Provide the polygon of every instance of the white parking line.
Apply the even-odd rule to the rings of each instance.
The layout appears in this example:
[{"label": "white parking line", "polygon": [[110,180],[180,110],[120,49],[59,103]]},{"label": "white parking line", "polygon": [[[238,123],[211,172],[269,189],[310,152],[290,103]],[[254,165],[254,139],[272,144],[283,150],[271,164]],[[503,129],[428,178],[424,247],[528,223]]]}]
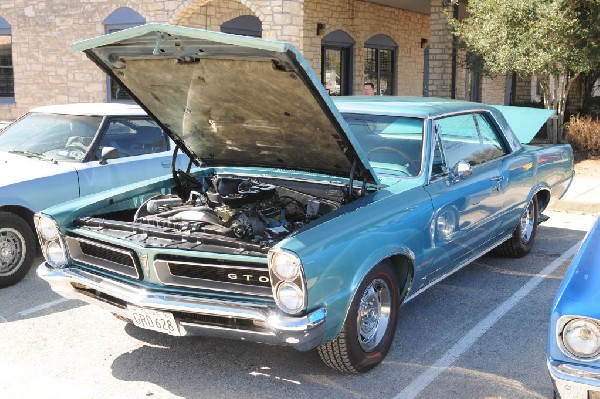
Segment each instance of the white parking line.
[{"label": "white parking line", "polygon": [[59,298],[59,299],[49,302],[43,304],[29,309],[24,310],[18,313],[21,316],[27,316],[41,311],[57,305],[65,302],[69,301],[69,299],[63,298]]},{"label": "white parking line", "polygon": [[421,374],[400,392],[394,399],[409,399],[414,398],[418,395],[432,382],[452,364],[501,318],[539,285],[545,278],[549,276],[568,259],[572,257],[577,251],[581,243],[581,241],[573,246],[566,252],[547,266],[531,279],[512,296],[490,313],[486,318],[481,321],[439,359],[426,371]]}]

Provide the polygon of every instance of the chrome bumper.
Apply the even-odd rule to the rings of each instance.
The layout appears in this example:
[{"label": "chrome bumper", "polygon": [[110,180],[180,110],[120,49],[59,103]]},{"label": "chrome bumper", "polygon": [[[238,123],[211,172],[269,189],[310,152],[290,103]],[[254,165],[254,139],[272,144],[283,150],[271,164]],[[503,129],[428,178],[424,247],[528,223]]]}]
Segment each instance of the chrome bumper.
[{"label": "chrome bumper", "polygon": [[[588,391],[600,392],[600,374],[598,369],[588,367],[580,365],[575,365],[547,360],[547,366],[555,388],[560,395],[560,399],[588,399]],[[599,398],[600,394],[596,393]]]},{"label": "chrome bumper", "polygon": [[[43,262],[37,269],[37,275],[49,283],[52,290],[66,298],[77,299],[102,307],[124,319],[131,320],[127,304],[134,305],[138,307],[174,313],[175,318],[179,324],[181,334],[187,336],[194,335],[246,340],[254,342],[291,346],[299,350],[312,350],[321,343],[324,334],[326,313],[325,308],[320,308],[304,316],[294,317],[275,312],[266,305],[199,298],[190,296],[167,293],[140,288],[74,268],[55,269]],[[197,321],[182,320],[181,315],[204,316],[247,321],[245,328],[207,324]]]}]

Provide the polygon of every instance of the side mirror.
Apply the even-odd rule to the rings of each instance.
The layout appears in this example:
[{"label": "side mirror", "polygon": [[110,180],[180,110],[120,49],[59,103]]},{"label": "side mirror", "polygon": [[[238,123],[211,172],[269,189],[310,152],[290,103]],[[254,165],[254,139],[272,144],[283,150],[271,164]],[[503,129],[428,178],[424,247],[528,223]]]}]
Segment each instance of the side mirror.
[{"label": "side mirror", "polygon": [[454,165],[450,174],[453,182],[456,182],[460,180],[463,180],[471,176],[472,172],[471,165],[467,162],[461,160]]},{"label": "side mirror", "polygon": [[119,158],[119,152],[116,148],[112,147],[103,147],[101,153],[101,158],[99,163],[102,165],[105,165],[109,159],[115,159]]}]

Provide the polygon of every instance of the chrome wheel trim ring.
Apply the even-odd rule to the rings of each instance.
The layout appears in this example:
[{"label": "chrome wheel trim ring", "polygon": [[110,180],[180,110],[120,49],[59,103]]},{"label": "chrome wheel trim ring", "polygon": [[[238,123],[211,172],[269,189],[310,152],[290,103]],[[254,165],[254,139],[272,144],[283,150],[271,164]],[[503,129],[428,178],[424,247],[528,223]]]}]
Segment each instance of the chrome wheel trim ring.
[{"label": "chrome wheel trim ring", "polygon": [[26,253],[25,239],[16,229],[10,228],[0,228],[0,275],[4,275],[4,276],[13,274],[23,264]]},{"label": "chrome wheel trim ring", "polygon": [[532,200],[528,206],[524,214],[521,218],[520,223],[521,241],[523,244],[527,244],[531,238],[534,227],[535,218],[534,211],[535,213],[534,204]]},{"label": "chrome wheel trim ring", "polygon": [[361,298],[357,318],[357,330],[358,340],[361,347],[365,352],[371,352],[380,344],[388,328],[391,312],[391,294],[389,286],[384,280],[377,278],[370,282],[364,291]]}]

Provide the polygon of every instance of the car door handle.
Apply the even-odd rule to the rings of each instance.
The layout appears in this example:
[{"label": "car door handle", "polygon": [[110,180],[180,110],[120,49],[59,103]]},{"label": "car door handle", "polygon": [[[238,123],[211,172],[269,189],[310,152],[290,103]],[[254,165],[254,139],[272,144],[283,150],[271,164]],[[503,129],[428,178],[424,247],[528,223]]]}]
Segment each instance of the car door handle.
[{"label": "car door handle", "polygon": [[161,166],[164,168],[169,168],[171,165],[171,161],[161,161]]}]

